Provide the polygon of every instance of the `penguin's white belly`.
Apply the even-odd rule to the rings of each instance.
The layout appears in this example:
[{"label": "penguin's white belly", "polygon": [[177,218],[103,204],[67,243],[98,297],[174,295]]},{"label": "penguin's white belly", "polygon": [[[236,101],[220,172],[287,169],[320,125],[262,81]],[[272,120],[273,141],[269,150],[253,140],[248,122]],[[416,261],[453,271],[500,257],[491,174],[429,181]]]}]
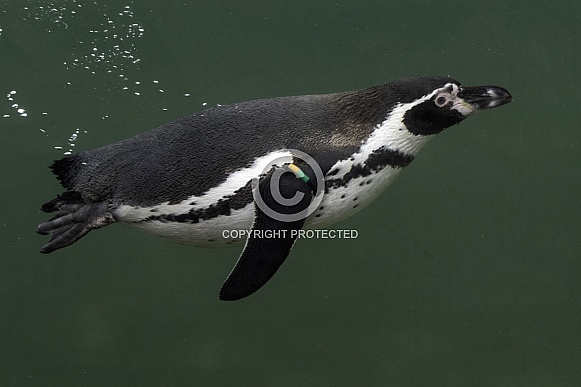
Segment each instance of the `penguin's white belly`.
[{"label": "penguin's white belly", "polygon": [[[250,230],[254,219],[254,203],[250,203],[241,209],[231,211],[230,215],[222,215],[195,223],[163,220],[144,220],[152,213],[150,208],[126,206],[121,206],[115,211],[118,221],[179,243],[207,248],[214,248],[229,247],[243,243],[247,238],[241,231]],[[353,178],[344,185],[329,188],[325,194],[318,208],[307,218],[304,228],[309,229],[326,228],[357,213],[368,205],[382,193],[397,176],[401,169],[388,166],[368,176]],[[175,206],[175,214],[186,213],[191,209],[183,204]]]},{"label": "penguin's white belly", "polygon": [[[122,222],[128,225],[154,234],[161,237],[180,243],[199,247],[210,248],[215,248],[230,247],[238,244],[246,240],[241,238],[231,238],[238,235],[232,231],[248,230],[251,228],[254,216],[254,204],[251,203],[244,208],[237,210],[232,210],[230,215],[222,215],[206,220],[202,220],[197,223],[164,221],[158,220],[151,220],[140,222]],[[133,210],[141,213],[143,209],[136,209],[132,207],[121,209],[125,214],[129,215]]]},{"label": "penguin's white belly", "polygon": [[352,216],[363,209],[376,199],[395,179],[402,170],[399,168],[394,168],[387,166],[381,170],[373,173],[368,176],[354,178],[345,185],[331,188],[325,194],[319,208],[306,220],[305,229],[325,228],[333,224]]}]

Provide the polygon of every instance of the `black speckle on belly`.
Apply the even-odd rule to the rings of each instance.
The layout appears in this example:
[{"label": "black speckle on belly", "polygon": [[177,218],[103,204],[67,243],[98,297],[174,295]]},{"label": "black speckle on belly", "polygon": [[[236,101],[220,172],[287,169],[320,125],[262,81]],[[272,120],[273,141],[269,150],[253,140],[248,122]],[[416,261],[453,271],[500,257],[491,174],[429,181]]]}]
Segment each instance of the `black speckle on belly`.
[{"label": "black speckle on belly", "polygon": [[[363,164],[360,163],[352,165],[350,170],[341,178],[331,179],[326,182],[326,188],[339,187],[345,187],[353,179],[369,176],[383,169],[388,166],[394,168],[403,168],[410,164],[413,160],[414,156],[405,154],[401,152],[383,147],[370,154]],[[353,157],[350,161],[354,161]]]}]

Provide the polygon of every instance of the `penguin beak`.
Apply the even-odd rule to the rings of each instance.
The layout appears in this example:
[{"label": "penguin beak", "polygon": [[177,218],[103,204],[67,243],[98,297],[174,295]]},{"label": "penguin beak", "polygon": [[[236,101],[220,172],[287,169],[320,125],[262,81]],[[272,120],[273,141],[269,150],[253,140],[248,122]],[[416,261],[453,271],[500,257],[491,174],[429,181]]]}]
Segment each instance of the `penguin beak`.
[{"label": "penguin beak", "polygon": [[512,101],[512,96],[506,89],[495,86],[477,86],[475,87],[466,87],[462,88],[458,95],[463,101],[471,106],[475,111],[493,108],[503,105]]}]

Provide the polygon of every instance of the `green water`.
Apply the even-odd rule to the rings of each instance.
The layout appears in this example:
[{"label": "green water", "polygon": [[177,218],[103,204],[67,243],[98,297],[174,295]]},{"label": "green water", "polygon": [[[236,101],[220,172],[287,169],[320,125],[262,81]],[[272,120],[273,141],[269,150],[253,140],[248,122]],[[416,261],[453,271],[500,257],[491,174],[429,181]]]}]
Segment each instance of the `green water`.
[{"label": "green water", "polygon": [[[373,386],[457,385],[556,386],[581,384],[580,119],[581,2],[575,1],[552,2],[504,1],[469,2],[307,1],[66,1],[0,1],[0,140],[2,164],[0,270],[0,385],[24,385]],[[515,96],[512,104],[477,115],[437,136],[391,188],[367,209],[333,228],[358,230],[357,240],[301,240],[276,276],[259,293],[236,303],[218,302],[217,291],[239,254],[239,249],[205,250],[181,246],[117,225],[94,232],[75,245],[47,256],[38,252],[47,239],[34,233],[37,224],[47,219],[38,207],[61,190],[47,166],[66,152],[94,148],[141,132],[209,106],[264,97],[357,89],[400,78],[421,75],[449,75],[468,85],[495,84],[506,88]]]}]

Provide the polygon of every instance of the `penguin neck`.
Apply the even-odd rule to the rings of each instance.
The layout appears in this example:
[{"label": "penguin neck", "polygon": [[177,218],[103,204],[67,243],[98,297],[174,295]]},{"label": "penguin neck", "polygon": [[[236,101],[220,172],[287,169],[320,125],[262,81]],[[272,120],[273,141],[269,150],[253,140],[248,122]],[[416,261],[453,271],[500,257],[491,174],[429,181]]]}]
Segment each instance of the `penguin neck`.
[{"label": "penguin neck", "polygon": [[371,134],[361,146],[359,153],[362,157],[366,157],[371,154],[383,150],[388,150],[396,152],[402,155],[414,158],[428,141],[434,136],[432,135],[418,135],[411,132],[407,129],[404,123],[404,117],[407,112],[416,105],[423,102],[423,98],[413,102],[396,104],[384,120],[376,126]]},{"label": "penguin neck", "polygon": [[413,133],[408,130],[404,123],[404,119],[405,113],[418,103],[422,101],[415,101],[413,102],[404,104],[400,103],[395,106],[385,120],[378,125],[366,142],[363,147],[371,149],[374,151],[387,148],[409,156],[415,157],[423,147],[434,135],[418,135]]}]

